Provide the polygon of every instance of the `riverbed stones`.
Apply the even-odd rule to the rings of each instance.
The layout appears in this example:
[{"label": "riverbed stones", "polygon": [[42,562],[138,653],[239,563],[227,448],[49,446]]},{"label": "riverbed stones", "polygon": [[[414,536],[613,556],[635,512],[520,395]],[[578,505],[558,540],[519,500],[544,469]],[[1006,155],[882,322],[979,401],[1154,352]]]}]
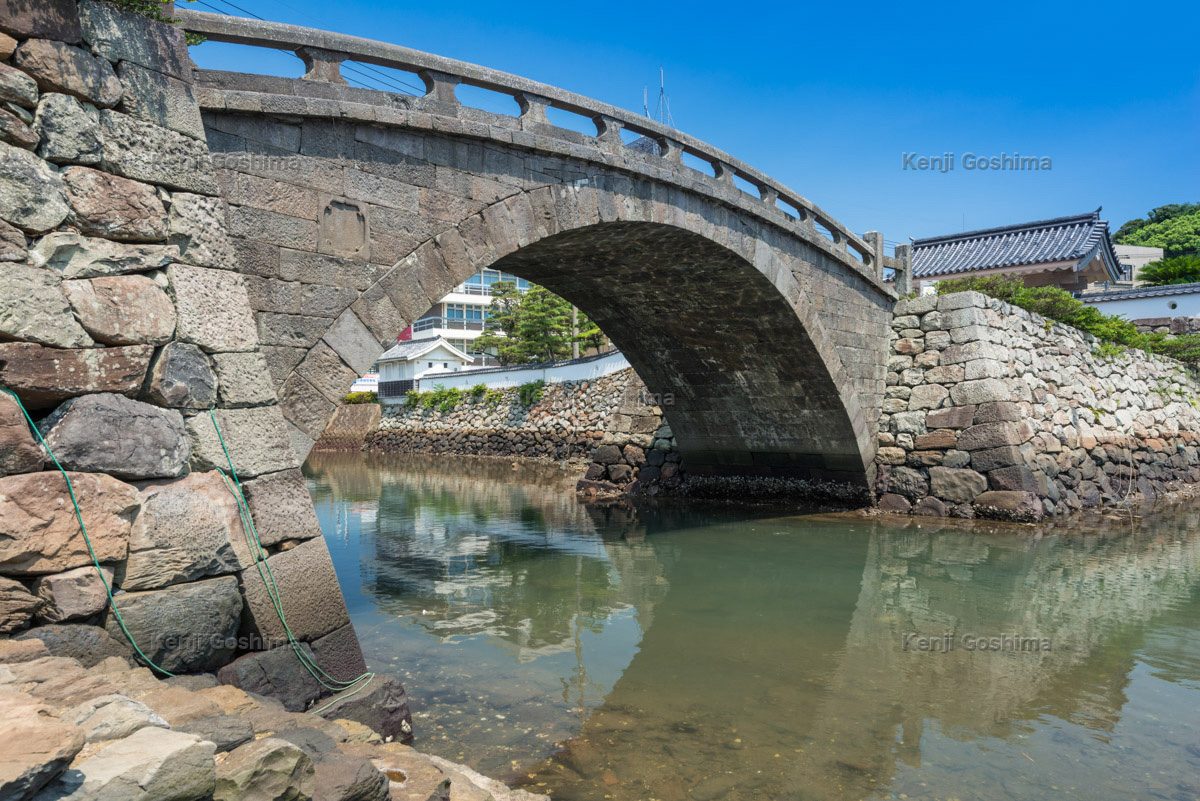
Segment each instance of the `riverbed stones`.
[{"label": "riverbed stones", "polygon": [[[317,639],[349,623],[349,618],[326,543],[318,538],[303,543],[289,550],[274,554],[267,560],[289,628],[296,638],[305,641]],[[242,632],[273,643],[286,641],[286,634],[262,576],[252,567],[239,573],[245,604]]]},{"label": "riverbed stones", "polygon": [[[326,691],[306,668],[291,646],[284,641],[270,650],[247,654],[220,669],[217,674],[219,681],[246,691],[278,699],[288,711],[303,712]],[[305,642],[299,646],[313,664],[318,664],[312,648]]]},{"label": "riverbed stones", "polygon": [[0,336],[9,339],[21,340],[58,348],[89,347],[95,343],[75,318],[63,290],[61,278],[53,271],[24,264],[10,264],[0,271]]},{"label": "riverbed stones", "polygon": [[303,540],[321,536],[321,531],[304,478],[299,469],[292,469],[259,477],[243,484],[243,489],[262,544],[269,547],[288,540]]},{"label": "riverbed stones", "polygon": [[138,392],[148,368],[153,349],[150,345],[105,348],[61,349],[29,343],[0,343],[0,383],[16,392],[24,404],[31,409],[41,408],[75,396],[93,393],[116,393],[132,396]]},{"label": "riverbed stones", "polygon": [[101,159],[101,140],[98,108],[68,95],[59,93],[45,93],[38,101],[33,128],[39,139],[37,154],[47,161],[65,164],[98,164]]},{"label": "riverbed stones", "polygon": [[235,255],[226,229],[227,205],[223,199],[188,193],[178,192],[173,195],[169,217],[169,242],[179,248],[181,261],[198,266],[231,269],[236,265]]},{"label": "riverbed stones", "polygon": [[297,746],[276,738],[266,738],[239,747],[230,752],[217,768],[217,778],[212,797],[216,801],[309,801],[313,796],[315,785],[315,771],[310,758]]},{"label": "riverbed stones", "polygon": [[96,341],[114,345],[145,344],[160,345],[169,341],[175,330],[176,318],[173,304],[165,292],[150,278],[138,275],[126,275],[67,281],[63,283],[63,289],[78,319],[85,329]]},{"label": "riverbed stones", "polygon": [[27,420],[16,401],[6,393],[0,393],[0,477],[13,474],[41,471],[44,460],[43,452],[34,438]]},{"label": "riverbed stones", "polygon": [[252,565],[251,550],[242,526],[237,498],[220,474],[214,471],[192,473],[178,480],[152,483],[141,489],[141,508],[131,527],[129,553],[120,577],[120,586],[126,590],[150,589],[192,581],[208,576],[232,573]]},{"label": "riverbed stones", "polygon": [[[123,593],[115,598],[115,604],[134,640],[148,657],[161,667],[173,673],[212,670],[226,663],[234,652],[242,603],[236,580],[231,575],[155,590]],[[106,619],[106,628],[113,637],[122,636],[115,618],[110,612]]]},{"label": "riverbed stones", "polygon": [[65,279],[78,279],[149,271],[166,267],[178,257],[178,250],[175,246],[123,243],[92,237],[86,237],[74,232],[58,231],[42,236],[29,251],[30,261],[37,266],[44,266],[57,271]]},{"label": "riverbed stones", "polygon": [[216,404],[218,392],[218,380],[209,359],[198,346],[173,340],[158,351],[150,368],[147,382],[141,396],[142,400],[160,406],[182,409],[209,409]]},{"label": "riverbed stones", "polygon": [[33,582],[32,589],[45,602],[38,613],[39,622],[60,623],[90,617],[104,610],[108,602],[105,580],[112,587],[113,573],[112,567],[102,566],[103,580],[93,564],[59,573],[40,577]]},{"label": "riverbed stones", "polygon": [[104,472],[119,478],[134,479],[170,478],[183,475],[188,468],[190,449],[182,417],[178,411],[158,407],[111,393],[101,393],[74,398],[65,402],[39,424],[48,445],[65,469],[89,472]]},{"label": "riverbed stones", "polygon": [[254,351],[257,345],[257,332],[242,275],[233,272],[175,263],[168,270],[178,316],[177,339],[197,345],[207,352],[227,352]]},{"label": "riverbed stones", "polygon": [[42,91],[65,93],[103,108],[115,105],[121,98],[123,88],[111,65],[104,59],[95,57],[86,51],[60,42],[41,39],[29,39],[19,45],[12,58],[13,64],[33,78]]},{"label": "riverbed stones", "polygon": [[[234,469],[242,480],[298,467],[281,413],[275,405],[257,408],[217,410],[214,414]],[[189,419],[186,425],[192,448],[192,470],[230,469],[212,418],[206,413]]]},{"label": "riverbed stones", "polygon": [[85,744],[85,734],[83,730],[61,720],[47,705],[27,693],[5,690],[0,692],[0,712],[6,724],[0,728],[0,798],[21,800],[31,798],[41,788],[61,773]]},{"label": "riverbed stones", "polygon": [[[67,488],[62,476],[56,471],[16,475],[0,478],[0,571],[10,575],[29,576],[59,572],[92,563],[72,505],[63,501],[67,496]],[[69,473],[76,498],[97,559],[105,563],[125,558],[132,519],[140,503],[134,488],[110,476],[101,474]]]},{"label": "riverbed stones", "polygon": [[412,741],[413,734],[411,714],[409,710],[407,696],[402,685],[396,678],[386,674],[377,674],[364,689],[357,685],[322,704],[319,714],[328,720],[344,718],[364,724],[384,737],[407,743]]},{"label": "riverbed stones", "polygon": [[167,238],[167,212],[155,188],[149,185],[82,166],[71,166],[61,173],[71,210],[68,221],[83,234],[117,240],[136,241],[157,241]]}]

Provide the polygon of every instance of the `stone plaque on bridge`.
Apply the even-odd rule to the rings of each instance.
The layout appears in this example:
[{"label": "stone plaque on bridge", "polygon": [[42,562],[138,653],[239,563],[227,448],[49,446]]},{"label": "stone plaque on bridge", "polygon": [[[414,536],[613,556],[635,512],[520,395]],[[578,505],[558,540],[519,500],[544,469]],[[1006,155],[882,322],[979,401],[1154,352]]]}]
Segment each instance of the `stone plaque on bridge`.
[{"label": "stone plaque on bridge", "polygon": [[341,198],[329,198],[325,204],[319,218],[319,232],[318,251],[325,254],[365,261],[369,259],[369,232],[368,213],[365,205]]}]

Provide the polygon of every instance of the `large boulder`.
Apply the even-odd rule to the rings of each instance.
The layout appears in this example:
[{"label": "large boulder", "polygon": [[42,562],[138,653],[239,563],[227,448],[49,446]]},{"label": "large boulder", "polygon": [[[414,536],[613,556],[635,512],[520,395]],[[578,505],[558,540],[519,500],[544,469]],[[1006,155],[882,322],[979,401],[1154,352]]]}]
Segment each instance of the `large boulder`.
[{"label": "large boulder", "polygon": [[108,473],[119,478],[142,479],[178,477],[187,472],[191,449],[179,411],[165,409],[110,393],[74,397],[65,402],[39,424],[48,445],[65,469]]},{"label": "large boulder", "polygon": [[179,247],[181,261],[198,266],[232,269],[236,264],[235,254],[226,229],[227,207],[225,201],[219,198],[187,193],[175,193],[172,198],[168,223],[170,243]]},{"label": "large boulder", "polygon": [[174,306],[164,290],[151,278],[138,275],[126,275],[67,281],[62,284],[67,298],[84,329],[97,341],[113,345],[146,344],[160,345],[169,341],[174,333],[176,322]]},{"label": "large boulder", "polygon": [[175,299],[179,318],[178,339],[195,344],[208,352],[230,352],[253,351],[257,344],[257,331],[243,277],[239,274],[230,271],[176,264],[167,269]]},{"label": "large boulder", "polygon": [[58,623],[90,617],[101,612],[107,607],[108,599],[105,582],[111,587],[113,579],[113,569],[102,565],[103,579],[94,566],[85,566],[63,572],[41,577],[34,581],[33,590],[45,603],[38,613],[39,622]]},{"label": "large boulder", "polygon": [[361,723],[386,738],[391,737],[402,742],[411,742],[413,735],[412,719],[405,690],[397,678],[384,674],[376,674],[365,687],[357,685],[341,693],[319,707],[319,714],[328,720],[335,720],[343,718]]},{"label": "large boulder", "polygon": [[58,348],[88,347],[94,344],[92,339],[76,320],[62,288],[62,280],[54,271],[25,264],[7,264],[0,273],[0,337],[37,343]]},{"label": "large boulder", "polygon": [[129,554],[118,581],[124,590],[150,589],[237,571],[249,567],[253,561],[242,524],[237,500],[220,474],[214,472],[192,473],[180,479],[168,482],[156,482],[143,488],[141,509],[133,523],[130,536]]},{"label": "large boulder", "polygon": [[150,271],[168,266],[179,254],[175,246],[116,242],[102,238],[88,237],[69,231],[55,231],[40,238],[29,252],[29,257],[33,264],[50,268],[59,272],[64,279],[78,279]]},{"label": "large boulder", "polygon": [[216,404],[218,393],[218,379],[208,358],[198,346],[186,343],[172,341],[159,350],[150,369],[150,375],[141,399],[159,406],[184,409],[209,409]]},{"label": "large boulder", "polygon": [[[278,699],[288,711],[301,712],[306,710],[325,693],[324,688],[302,663],[292,647],[285,643],[269,650],[247,654],[220,669],[217,675],[222,684],[229,684],[242,690]],[[301,648],[310,661],[315,662],[315,656],[309,644],[301,644]]]},{"label": "large boulder", "polygon": [[12,474],[41,471],[44,460],[43,451],[34,438],[28,422],[17,403],[7,393],[0,393],[0,477]]},{"label": "large boulder", "polygon": [[41,788],[61,773],[85,744],[85,733],[82,729],[60,720],[51,708],[29,695],[8,690],[0,690],[0,717],[5,721],[0,730],[0,798],[18,801],[32,797]]},{"label": "large boulder", "polygon": [[168,722],[143,703],[121,695],[104,695],[86,701],[62,713],[61,718],[67,723],[78,726],[85,731],[87,742],[118,739],[124,738],[145,727],[170,728]]},{"label": "large boulder", "polygon": [[28,642],[38,642],[54,657],[74,660],[90,668],[111,657],[118,657],[125,660],[131,659],[134,654],[124,635],[119,633],[114,639],[104,628],[81,624],[55,624],[38,626],[17,636],[13,639]]},{"label": "large boulder", "polygon": [[22,583],[13,579],[0,576],[0,634],[8,634],[26,628],[44,602],[35,595]]},{"label": "large boulder", "polygon": [[314,796],[314,769],[310,758],[297,746],[277,738],[266,738],[235,748],[217,769],[217,779],[213,797],[214,801],[307,801]]},{"label": "large boulder", "polygon": [[[232,577],[221,577],[157,590],[124,593],[114,598],[114,603],[133,639],[145,655],[163,669],[173,673],[195,672],[215,669],[227,662],[236,649],[238,624],[242,608],[236,580]],[[115,615],[110,611],[106,616],[106,628],[113,637],[122,636]]]},{"label": "large boulder", "polygon": [[109,61],[94,56],[84,50],[59,42],[29,38],[19,46],[12,57],[13,64],[30,75],[42,91],[64,93],[105,108],[116,105],[122,94],[122,86]]},{"label": "large boulder", "polygon": [[963,468],[956,469],[938,466],[929,469],[931,495],[944,501],[957,504],[970,503],[980,494],[987,489],[987,478],[972,470]]},{"label": "large boulder", "polygon": [[98,110],[92,104],[82,102],[71,96],[59,93],[47,93],[39,99],[33,126],[40,139],[37,154],[48,161],[59,163],[98,164],[101,158],[101,141]]},{"label": "large boulder", "polygon": [[35,801],[67,801],[137,799],[144,801],[199,799],[210,798],[215,786],[214,744],[195,735],[147,726],[104,748],[88,758],[78,762],[36,796]]},{"label": "large boulder", "polygon": [[287,540],[303,540],[321,536],[321,529],[303,475],[298,468],[265,475],[243,483],[243,490],[261,541],[266,546],[275,545]]},{"label": "large boulder", "polygon": [[0,343],[0,383],[16,392],[28,409],[36,409],[52,405],[73,396],[96,393],[136,394],[142,385],[154,348],[148,345],[104,348],[62,349],[27,343]]},{"label": "large boulder", "polygon": [[[92,564],[92,558],[69,497],[66,483],[59,472],[44,471],[0,478],[0,572],[12,575],[37,575],[53,573]],[[103,562],[119,561],[126,557],[131,524],[140,503],[137,490],[109,475],[70,473],[71,482],[96,558]]]},{"label": "large boulder", "polygon": [[[294,548],[272,555],[267,561],[289,629],[298,640],[311,641],[350,623],[348,614],[325,540],[319,538],[307,541]],[[255,566],[240,572],[239,577],[246,606],[243,622],[243,635],[259,637],[264,642],[273,644],[286,641],[286,634],[275,606],[268,594],[266,581]]]},{"label": "large boulder", "polygon": [[103,147],[102,168],[121,176],[184,191],[216,195],[219,190],[206,142],[130,116],[105,109],[100,112]]},{"label": "large boulder", "polygon": [[258,408],[218,410],[215,414],[220,436],[208,413],[197,415],[187,420],[187,431],[192,444],[192,470],[229,469],[225,451],[226,447],[235,471],[242,480],[298,467],[281,412],[276,405]]},{"label": "large boulder", "polygon": [[154,187],[149,185],[82,166],[71,166],[61,173],[71,210],[68,220],[84,234],[120,240],[139,241],[158,241],[167,238],[167,212]]}]

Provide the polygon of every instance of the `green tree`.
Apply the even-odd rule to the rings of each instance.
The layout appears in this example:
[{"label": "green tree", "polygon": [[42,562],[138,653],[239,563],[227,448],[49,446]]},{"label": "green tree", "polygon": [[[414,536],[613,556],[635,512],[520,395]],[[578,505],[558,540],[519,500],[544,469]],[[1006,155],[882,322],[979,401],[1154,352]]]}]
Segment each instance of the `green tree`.
[{"label": "green tree", "polygon": [[1200,253],[1200,202],[1199,203],[1170,204],[1153,209],[1147,216],[1126,222],[1113,236],[1113,241],[1122,244],[1164,248],[1165,259]]},{"label": "green tree", "polygon": [[577,317],[577,328],[578,332],[571,340],[578,343],[581,349],[585,350],[589,348],[599,348],[607,342],[607,338],[597,324],[580,312]]},{"label": "green tree", "polygon": [[1138,274],[1139,280],[1144,281],[1150,286],[1159,286],[1200,282],[1200,256],[1191,255],[1164,259],[1147,264]]},{"label": "green tree", "polygon": [[523,295],[518,289],[515,283],[510,281],[499,281],[491,285],[492,299],[483,334],[474,341],[477,349],[494,352],[502,365],[507,365],[521,363],[524,359],[517,336],[517,332],[523,299]]},{"label": "green tree", "polygon": [[551,361],[569,356],[572,334],[571,305],[560,297],[540,286],[533,286],[525,295],[521,303],[517,323],[516,336],[526,360],[530,362]]}]

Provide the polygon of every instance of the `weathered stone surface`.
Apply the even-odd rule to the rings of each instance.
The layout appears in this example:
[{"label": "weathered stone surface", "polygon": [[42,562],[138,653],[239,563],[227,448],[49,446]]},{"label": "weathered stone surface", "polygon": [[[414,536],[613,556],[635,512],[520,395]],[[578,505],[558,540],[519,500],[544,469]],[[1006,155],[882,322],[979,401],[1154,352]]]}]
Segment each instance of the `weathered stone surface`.
[{"label": "weathered stone surface", "polygon": [[243,489],[261,541],[264,546],[275,545],[286,540],[310,539],[321,535],[321,531],[305,481],[299,469],[291,469],[257,478],[243,483]]},{"label": "weathered stone surface", "polygon": [[0,576],[0,633],[10,634],[28,627],[34,616],[42,606],[44,602],[19,581]]},{"label": "weathered stone surface", "polygon": [[978,516],[1020,522],[1034,522],[1042,518],[1044,511],[1040,500],[1033,493],[1014,491],[988,491],[977,496],[973,504]]},{"label": "weathered stone surface", "polygon": [[116,657],[127,660],[133,657],[133,651],[122,634],[119,639],[114,639],[104,629],[97,626],[78,624],[52,624],[38,626],[17,636],[18,640],[30,642],[37,641],[54,657],[79,661],[85,668],[90,668],[109,658]]},{"label": "weathered stone surface", "polygon": [[64,722],[77,726],[85,731],[87,742],[122,739],[145,727],[169,728],[168,722],[143,703],[121,695],[107,695],[88,700],[64,712],[61,716]]},{"label": "weathered stone surface", "polygon": [[101,166],[105,169],[122,176],[189,192],[214,195],[219,191],[207,146],[204,142],[157,125],[106,109],[100,112],[103,143]]},{"label": "weathered stone surface", "polygon": [[947,513],[947,507],[939,498],[931,496],[927,496],[916,503],[913,507],[912,514],[922,516],[944,517]]},{"label": "weathered stone surface", "polygon": [[989,488],[993,490],[999,490],[1029,492],[1037,493],[1040,488],[1032,470],[1027,465],[1013,465],[990,471],[987,476]]},{"label": "weathered stone surface", "polygon": [[284,384],[279,393],[280,408],[285,418],[310,439],[315,440],[320,437],[336,408],[335,404],[327,399],[305,379],[297,374],[293,374]]},{"label": "weathered stone surface", "polygon": [[38,90],[36,82],[25,73],[6,64],[0,64],[0,102],[10,102],[18,106],[26,108],[34,108],[38,102]]},{"label": "weathered stone surface", "polygon": [[109,392],[129,395],[136,394],[147,371],[153,348],[147,345],[112,348],[94,348],[65,350],[29,343],[0,343],[0,383],[16,392],[28,409],[38,409],[77,395]]},{"label": "weathered stone surface", "polygon": [[190,452],[189,441],[185,434],[183,419],[179,412],[154,406],[111,393],[104,393],[69,399],[39,424],[47,443],[65,469],[87,472],[105,472],[120,478],[141,479],[178,477],[187,471]]},{"label": "weathered stone surface", "polygon": [[228,408],[237,408],[249,406],[259,406],[272,403],[276,400],[274,388],[266,362],[261,353],[254,352],[222,353],[213,355],[213,363],[218,381],[222,406]]},{"label": "weathered stone surface", "polygon": [[81,38],[81,30],[75,3],[69,0],[0,0],[0,29],[21,39],[32,37],[50,39],[76,44]]},{"label": "weathered stone surface", "polygon": [[961,406],[985,403],[995,401],[1006,401],[1011,399],[1011,393],[1002,380],[993,378],[960,382],[951,391],[950,396],[955,405]]},{"label": "weathered stone surface", "polygon": [[35,131],[18,116],[5,109],[0,108],[0,139],[19,148],[31,150],[38,144],[39,138]]},{"label": "weathered stone surface", "polygon": [[389,801],[389,779],[367,759],[346,755],[335,751],[315,758],[315,797],[332,801]]},{"label": "weathered stone surface", "polygon": [[906,514],[910,512],[912,506],[908,499],[902,495],[894,493],[885,493],[880,498],[878,502],[878,507],[880,511],[891,513]]},{"label": "weathered stone surface", "polygon": [[154,187],[140,182],[111,175],[85,166],[72,166],[64,170],[61,175],[71,210],[67,220],[84,234],[119,240],[136,241],[157,241],[167,238],[167,212]]},{"label": "weathered stone surface", "polygon": [[31,661],[52,656],[41,640],[34,639],[30,640],[12,639],[0,639],[0,665],[14,664]]},{"label": "weathered stone surface", "polygon": [[354,314],[352,310],[348,309],[341,314],[324,334],[323,339],[340,357],[348,365],[360,375],[369,369],[381,352],[380,343]]},{"label": "weathered stone surface", "polygon": [[141,695],[140,699],[168,722],[173,727],[191,720],[220,714],[220,708],[213,700],[196,691],[189,690],[180,686],[160,684],[156,688]]},{"label": "weathered stone surface", "polygon": [[[156,590],[126,593],[115,597],[115,604],[134,639],[145,654],[159,666],[173,673],[212,670],[227,662],[235,650],[238,621],[243,606],[234,577],[220,577]],[[111,611],[106,617],[106,627],[114,637],[123,636]]]},{"label": "weathered stone surface", "polygon": [[949,392],[943,386],[936,384],[926,384],[913,387],[908,406],[909,410],[935,409],[944,403],[949,396]]},{"label": "weathered stone surface", "polygon": [[413,734],[412,721],[404,688],[398,680],[386,674],[377,674],[365,689],[353,688],[334,697],[332,701],[323,703],[320,715],[328,720],[344,718],[364,724],[386,738],[392,737],[401,742],[411,742]]},{"label": "weathered stone surface", "polygon": [[897,466],[892,468],[889,478],[888,491],[894,493],[902,495],[912,501],[916,501],[928,494],[928,480],[917,470],[902,466]]},{"label": "weathered stone surface", "polygon": [[[288,711],[299,712],[307,710],[311,704],[324,694],[324,688],[303,665],[291,646],[285,643],[271,650],[252,653],[242,656],[219,670],[218,679],[224,684],[228,684],[243,690],[278,699]],[[311,647],[303,643],[302,648],[310,660],[316,660]]]},{"label": "weathered stone surface", "polygon": [[939,429],[914,437],[914,450],[944,450],[956,447],[957,433],[951,429]]},{"label": "weathered stone surface", "polygon": [[931,494],[949,503],[971,503],[976,497],[987,489],[987,479],[975,471],[966,469],[956,469],[937,466],[929,468]]},{"label": "weathered stone surface", "polygon": [[119,63],[117,72],[125,88],[120,110],[143,121],[152,123],[196,139],[204,139],[204,130],[195,96],[189,82],[125,61]]},{"label": "weathered stone surface", "polygon": [[[218,410],[215,415],[235,470],[240,478],[244,479],[297,467],[298,463],[292,451],[284,421],[277,407],[268,406],[249,409]],[[208,470],[216,468],[228,471],[229,465],[210,416],[203,413],[187,420],[188,435],[192,444],[192,470]]]},{"label": "weathered stone surface", "polygon": [[1020,434],[1016,425],[1009,422],[997,422],[974,425],[962,431],[959,436],[957,447],[962,450],[973,451],[995,448],[1006,446],[1020,445],[1022,441]]},{"label": "weathered stone surface", "polygon": [[314,768],[310,759],[298,746],[275,738],[266,738],[233,749],[217,769],[217,779],[213,797],[214,801],[310,801],[315,788]]},{"label": "weathered stone surface", "polygon": [[7,262],[18,262],[25,261],[27,257],[26,242],[25,235],[19,230],[6,222],[0,220],[0,263]]},{"label": "weathered stone surface", "polygon": [[218,393],[218,380],[208,358],[198,346],[180,342],[170,342],[158,351],[150,368],[149,377],[141,396],[142,400],[160,406],[184,409],[208,409],[215,405]]},{"label": "weathered stone surface", "polygon": [[45,602],[38,614],[39,621],[57,623],[89,617],[105,610],[108,601],[104,580],[112,587],[113,571],[109,566],[101,566],[105,577],[103,581],[94,566],[84,566],[63,572],[38,578],[33,584],[33,591]]},{"label": "weathered stone surface", "polygon": [[138,799],[146,801],[174,799],[198,799],[211,797],[215,784],[214,745],[194,735],[147,726],[104,748],[94,755],[77,763],[36,797],[35,801],[101,799]]},{"label": "weathered stone surface", "polygon": [[111,65],[106,60],[93,56],[84,50],[60,42],[38,39],[28,39],[18,47],[12,58],[13,64],[32,77],[42,91],[64,93],[105,108],[115,105],[121,99],[122,87]]},{"label": "weathered stone surface", "polygon": [[368,671],[357,636],[352,625],[346,625],[312,642],[312,650],[318,665],[328,676],[340,681],[352,681]]},{"label": "weathered stone surface", "polygon": [[28,341],[60,348],[86,347],[94,344],[92,339],[74,318],[63,291],[61,279],[53,271],[24,264],[10,264],[0,271],[0,337]]},{"label": "weathered stone surface", "polygon": [[994,469],[1022,463],[1023,459],[1019,448],[1015,446],[1004,446],[991,449],[971,452],[971,467],[978,472],[987,473]]},{"label": "weathered stone surface", "polygon": [[36,153],[46,160],[57,163],[96,164],[101,161],[101,140],[98,108],[88,103],[84,103],[69,95],[58,93],[46,93],[38,102],[33,128],[41,140]]},{"label": "weathered stone surface", "polygon": [[[92,563],[72,505],[67,500],[67,488],[62,476],[57,471],[16,475],[0,478],[0,571],[10,575],[35,575],[59,572]],[[131,522],[140,502],[135,489],[107,475],[68,473],[97,558],[104,563],[125,558]]]},{"label": "weathered stone surface", "polygon": [[15,52],[18,42],[10,36],[4,33],[0,33],[0,60],[7,60]]},{"label": "weathered stone surface", "polygon": [[242,527],[237,500],[219,473],[192,473],[176,481],[152,483],[141,490],[142,506],[132,525],[129,554],[119,583],[124,590],[149,589],[196,580],[202,577],[234,572],[252,565],[251,551]]},{"label": "weathered stone surface", "polygon": [[976,406],[969,405],[967,406],[957,406],[931,411],[927,417],[927,426],[931,429],[963,429],[971,425]]},{"label": "weathered stone surface", "polygon": [[30,251],[30,260],[37,266],[44,266],[59,271],[64,279],[79,279],[148,271],[166,267],[178,257],[178,250],[174,246],[119,243],[99,238],[85,237],[73,232],[54,232],[41,238]]},{"label": "weathered stone surface", "polygon": [[196,735],[215,744],[217,753],[226,753],[252,740],[254,736],[253,728],[248,721],[233,715],[216,715],[192,719],[176,726],[175,730]]},{"label": "weathered stone surface", "polygon": [[82,326],[96,341],[114,345],[145,344],[159,345],[168,342],[174,333],[176,322],[174,306],[166,293],[150,278],[139,275],[125,275],[65,281],[62,289]]},{"label": "weathered stone surface", "polygon": [[56,227],[65,219],[69,210],[62,180],[45,162],[29,151],[0,141],[0,218],[25,232],[40,233]]},{"label": "weathered stone surface", "polygon": [[170,243],[180,248],[180,261],[199,266],[232,269],[237,265],[235,254],[226,230],[227,205],[223,199],[187,193],[176,193],[172,198],[169,220]]},{"label": "weathered stone surface", "polygon": [[296,372],[310,383],[329,401],[338,404],[342,402],[350,387],[359,376],[346,365],[332,349],[323,342],[318,342],[311,350],[300,365],[296,367]]},{"label": "weathered stone surface", "polygon": [[0,798],[18,801],[30,798],[41,788],[63,771],[85,743],[85,734],[83,730],[59,719],[48,706],[28,694],[5,690],[0,692],[0,712],[6,724],[0,728]]},{"label": "weathered stone surface", "polygon": [[175,263],[168,270],[178,315],[177,339],[200,346],[207,352],[240,352],[253,351],[257,344],[257,332],[243,279],[238,273]]},{"label": "weathered stone surface", "polygon": [[[0,393],[0,477],[12,474],[41,471],[44,460],[43,452],[33,436],[28,422],[17,403],[6,393]],[[4,356],[0,352],[0,360]],[[0,380],[4,374],[0,372]]]},{"label": "weathered stone surface", "polygon": [[975,412],[974,420],[975,424],[1010,422],[1018,422],[1025,419],[1025,415],[1017,403],[1006,401],[982,403]]},{"label": "weathered stone surface", "polygon": [[[279,598],[290,629],[296,638],[308,642],[328,634],[350,622],[327,546],[322,538],[307,541],[291,549],[273,555],[267,560],[273,575]],[[258,636],[272,643],[286,641],[286,633],[257,568],[250,568],[239,575],[246,608],[243,620],[243,634]]]},{"label": "weathered stone surface", "polygon": [[142,15],[119,8],[110,3],[84,0],[79,5],[79,17],[84,37],[97,53],[113,62],[128,62],[181,79],[190,78],[191,64],[182,29],[153,21]]}]

